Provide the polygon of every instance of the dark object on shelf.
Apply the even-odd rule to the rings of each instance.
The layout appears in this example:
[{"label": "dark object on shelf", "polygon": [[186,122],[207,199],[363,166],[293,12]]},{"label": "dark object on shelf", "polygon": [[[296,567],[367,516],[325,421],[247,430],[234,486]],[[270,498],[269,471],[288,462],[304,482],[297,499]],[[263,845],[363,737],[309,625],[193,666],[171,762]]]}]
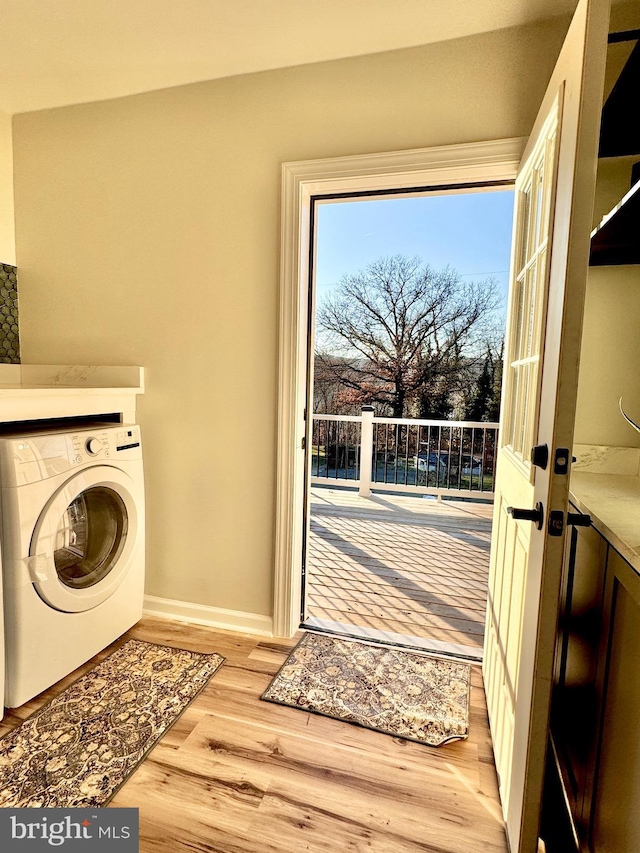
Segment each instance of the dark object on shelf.
[{"label": "dark object on shelf", "polygon": [[608,34],[608,44],[640,39],[640,29],[633,29],[631,30],[622,31]]},{"label": "dark object on shelf", "polygon": [[610,157],[631,155],[640,153],[640,125],[631,106],[637,103],[640,86],[640,42],[637,42],[603,108],[599,152],[599,157]]},{"label": "dark object on shelf", "polygon": [[591,266],[634,264],[640,263],[640,180],[632,188],[611,213],[605,218],[592,235],[590,261]]}]

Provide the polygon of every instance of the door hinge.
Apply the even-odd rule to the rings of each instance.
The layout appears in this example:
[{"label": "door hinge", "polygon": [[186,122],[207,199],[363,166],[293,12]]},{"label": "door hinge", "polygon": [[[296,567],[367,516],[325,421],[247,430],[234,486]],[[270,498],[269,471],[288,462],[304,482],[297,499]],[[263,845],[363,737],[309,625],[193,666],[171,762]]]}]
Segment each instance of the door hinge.
[{"label": "door hinge", "polygon": [[306,436],[303,436],[301,442],[301,448],[302,450],[306,450]]}]

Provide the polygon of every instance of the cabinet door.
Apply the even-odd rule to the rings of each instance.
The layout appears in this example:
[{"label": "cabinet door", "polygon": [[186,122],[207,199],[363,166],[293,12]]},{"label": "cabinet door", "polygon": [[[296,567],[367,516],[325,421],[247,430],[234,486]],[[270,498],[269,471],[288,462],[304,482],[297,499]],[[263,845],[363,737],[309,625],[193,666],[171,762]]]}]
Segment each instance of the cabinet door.
[{"label": "cabinet door", "polygon": [[574,823],[579,836],[586,838],[588,823],[583,817],[583,806],[589,767],[593,765],[597,744],[596,733],[600,702],[596,679],[607,549],[607,543],[593,527],[572,529],[564,565],[551,716],[551,733]]},{"label": "cabinet door", "polygon": [[601,744],[593,782],[592,820],[588,849],[594,853],[637,853],[640,847],[640,576],[614,549],[609,548],[604,617],[600,658],[605,664],[603,668],[604,708],[601,727]]}]

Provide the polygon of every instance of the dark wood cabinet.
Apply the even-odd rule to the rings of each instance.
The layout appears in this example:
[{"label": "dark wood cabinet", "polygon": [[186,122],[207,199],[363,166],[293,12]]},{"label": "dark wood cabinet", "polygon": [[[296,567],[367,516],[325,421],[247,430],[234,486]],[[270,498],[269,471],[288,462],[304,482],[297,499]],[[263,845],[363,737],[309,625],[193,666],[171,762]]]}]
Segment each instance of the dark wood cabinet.
[{"label": "dark wood cabinet", "polygon": [[599,656],[603,697],[602,712],[597,732],[598,753],[594,771],[592,799],[587,850],[602,853],[636,853],[640,848],[640,576],[613,548],[609,548],[603,609],[602,639]]},{"label": "dark wood cabinet", "polygon": [[549,853],[638,853],[640,844],[640,576],[593,527],[573,528],[567,540],[561,591],[561,605],[556,640],[555,666],[550,719],[547,767],[541,833]]},{"label": "dark wood cabinet", "polygon": [[608,544],[593,527],[572,528],[568,538],[563,575],[561,607],[558,629],[550,727],[553,744],[559,762],[564,771],[564,782],[573,820],[580,827],[584,822],[583,812],[588,811],[589,803],[585,801],[588,773],[594,757],[593,733],[596,727],[601,698],[598,694],[597,667]]}]

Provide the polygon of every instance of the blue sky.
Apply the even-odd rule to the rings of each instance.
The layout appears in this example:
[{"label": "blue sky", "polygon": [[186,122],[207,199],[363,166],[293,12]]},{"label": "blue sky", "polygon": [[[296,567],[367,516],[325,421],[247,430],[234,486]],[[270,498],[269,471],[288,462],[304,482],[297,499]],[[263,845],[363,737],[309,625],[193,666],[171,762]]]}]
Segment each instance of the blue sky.
[{"label": "blue sky", "polygon": [[506,310],[514,193],[511,189],[448,195],[428,195],[412,198],[393,198],[322,203],[317,206],[316,284],[319,302],[335,287],[342,275],[356,272],[382,256],[400,254],[419,257],[437,270],[450,264],[467,280],[479,280],[491,276],[498,282]]}]

